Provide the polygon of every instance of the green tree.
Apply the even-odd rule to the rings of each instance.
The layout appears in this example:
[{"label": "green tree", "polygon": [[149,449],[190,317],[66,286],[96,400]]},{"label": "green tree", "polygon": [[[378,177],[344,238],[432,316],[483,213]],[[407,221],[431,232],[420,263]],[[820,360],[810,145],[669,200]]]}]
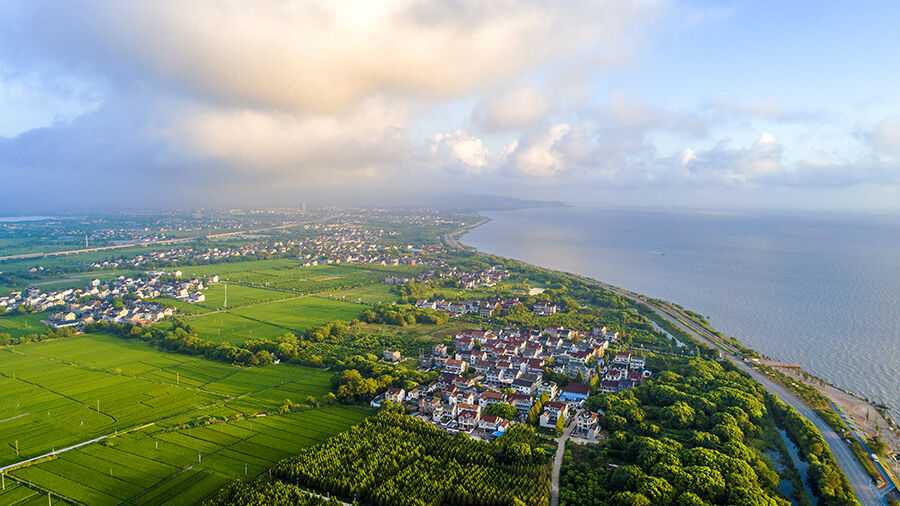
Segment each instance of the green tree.
[{"label": "green tree", "polygon": [[565,427],[566,422],[565,417],[561,414],[560,414],[557,419],[555,428],[557,436],[561,436],[563,434]]},{"label": "green tree", "polygon": [[515,407],[505,402],[499,402],[488,405],[483,411],[483,414],[496,416],[508,420],[515,420],[518,413]]}]

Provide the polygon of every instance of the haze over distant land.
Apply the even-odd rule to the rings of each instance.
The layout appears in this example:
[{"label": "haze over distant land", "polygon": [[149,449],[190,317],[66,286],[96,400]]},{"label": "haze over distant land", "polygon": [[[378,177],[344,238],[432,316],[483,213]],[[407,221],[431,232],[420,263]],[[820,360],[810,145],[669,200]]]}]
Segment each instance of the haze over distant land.
[{"label": "haze over distant land", "polygon": [[461,193],[611,205],[853,210],[900,209],[900,68],[895,63],[900,40],[896,2],[867,2],[862,10],[837,1],[808,4],[771,1],[515,1],[262,2],[85,0],[76,4],[43,0],[0,0],[0,203],[1,210],[206,205],[390,204]]}]

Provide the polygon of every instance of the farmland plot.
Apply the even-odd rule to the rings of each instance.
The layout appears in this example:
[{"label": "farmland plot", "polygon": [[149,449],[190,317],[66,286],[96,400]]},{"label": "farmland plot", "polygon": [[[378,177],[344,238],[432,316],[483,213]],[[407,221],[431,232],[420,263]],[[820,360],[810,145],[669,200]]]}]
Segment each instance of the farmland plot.
[{"label": "farmland plot", "polygon": [[165,426],[173,426],[207,416],[251,415],[276,409],[287,397],[298,403],[311,395],[318,398],[328,391],[330,374],[323,370],[284,364],[255,369],[240,368],[199,358],[154,351],[141,343],[134,343],[104,335],[86,335],[0,349],[0,465],[9,464],[99,436],[152,422]]},{"label": "farmland plot", "polygon": [[240,344],[247,340],[263,338],[272,339],[289,332],[299,334],[308,328],[334,320],[351,320],[359,316],[366,307],[360,304],[310,296],[256,305],[194,317],[189,317],[185,319],[202,338],[216,342],[229,342],[233,344]]},{"label": "farmland plot", "polygon": [[252,479],[280,460],[318,443],[362,420],[368,414],[365,409],[342,407],[328,407],[277,415],[272,415],[178,430],[164,430],[158,427],[150,427],[96,444],[89,445],[63,454],[56,459],[13,472],[13,476],[50,489],[65,489],[67,497],[80,502],[101,505],[129,502],[136,504],[197,504],[235,478]]}]

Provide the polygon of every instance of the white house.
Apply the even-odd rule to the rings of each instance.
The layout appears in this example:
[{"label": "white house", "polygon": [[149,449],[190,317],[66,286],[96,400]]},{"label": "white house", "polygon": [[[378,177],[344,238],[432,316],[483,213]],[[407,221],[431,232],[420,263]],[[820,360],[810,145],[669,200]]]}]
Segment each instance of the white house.
[{"label": "white house", "polygon": [[550,401],[543,404],[543,412],[540,417],[540,427],[555,428],[557,421],[560,416],[567,417],[569,412],[569,407],[567,404],[559,402]]}]

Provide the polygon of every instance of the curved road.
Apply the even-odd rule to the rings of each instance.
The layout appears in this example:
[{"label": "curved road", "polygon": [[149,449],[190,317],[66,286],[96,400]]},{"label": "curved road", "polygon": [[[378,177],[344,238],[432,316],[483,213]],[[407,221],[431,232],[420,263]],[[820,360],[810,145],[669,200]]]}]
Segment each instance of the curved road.
[{"label": "curved road", "polygon": [[878,506],[886,504],[881,494],[876,488],[868,474],[838,434],[828,425],[809,407],[782,386],[774,382],[766,376],[750,366],[732,352],[730,347],[723,347],[718,339],[707,335],[705,330],[672,315],[670,309],[650,302],[637,294],[586,278],[580,278],[631,300],[649,306],[661,316],[680,329],[697,339],[723,351],[739,369],[745,372],[783,402],[789,405],[814,425],[822,435],[832,452],[838,464],[853,488],[857,498],[862,505]]}]

